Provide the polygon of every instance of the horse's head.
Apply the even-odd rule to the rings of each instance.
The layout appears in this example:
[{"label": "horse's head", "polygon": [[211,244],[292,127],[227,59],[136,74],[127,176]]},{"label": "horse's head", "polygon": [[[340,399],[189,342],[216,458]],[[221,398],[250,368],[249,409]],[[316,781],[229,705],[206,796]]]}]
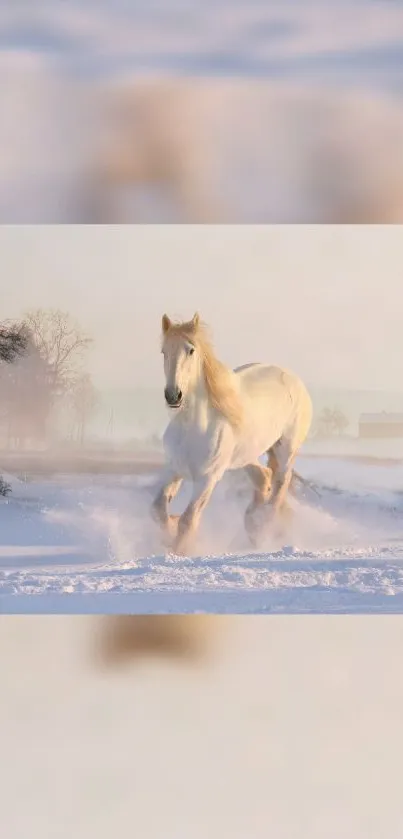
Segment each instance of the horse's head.
[{"label": "horse's head", "polygon": [[201,365],[200,353],[197,340],[197,335],[199,324],[199,315],[196,313],[191,321],[178,324],[173,323],[165,313],[162,319],[162,352],[164,357],[165,387],[165,396],[166,402],[170,408],[177,409],[181,407],[187,395],[197,383],[200,375]]}]

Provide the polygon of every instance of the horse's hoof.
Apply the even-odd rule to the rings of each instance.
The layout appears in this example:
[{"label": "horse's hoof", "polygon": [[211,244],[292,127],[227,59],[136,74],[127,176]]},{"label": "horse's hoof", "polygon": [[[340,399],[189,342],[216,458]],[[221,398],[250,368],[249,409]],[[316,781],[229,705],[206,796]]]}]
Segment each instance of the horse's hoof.
[{"label": "horse's hoof", "polygon": [[190,539],[183,535],[178,535],[176,539],[173,544],[173,553],[180,557],[189,556],[193,544]]},{"label": "horse's hoof", "polygon": [[261,534],[261,529],[255,525],[251,527],[249,523],[245,528],[247,536],[249,540],[250,544],[253,549],[257,549],[259,542],[259,537]]},{"label": "horse's hoof", "polygon": [[178,529],[179,515],[170,515],[168,519],[167,528],[167,532],[171,540],[175,540],[177,537]]},{"label": "horse's hoof", "polygon": [[174,542],[177,538],[179,516],[169,516],[168,520],[163,528],[162,535],[162,541],[164,545],[167,549],[172,550]]},{"label": "horse's hoof", "polygon": [[251,545],[255,550],[258,546],[259,538],[262,532],[262,522],[256,521],[256,513],[254,517],[249,513],[245,518],[245,530]]},{"label": "horse's hoof", "polygon": [[279,515],[281,519],[284,523],[290,523],[294,520],[295,514],[293,508],[287,505],[287,506],[282,507],[280,511],[279,510]]},{"label": "horse's hoof", "polygon": [[173,549],[173,553],[180,557],[185,557],[188,553],[189,547],[189,543],[180,539],[174,540]]}]

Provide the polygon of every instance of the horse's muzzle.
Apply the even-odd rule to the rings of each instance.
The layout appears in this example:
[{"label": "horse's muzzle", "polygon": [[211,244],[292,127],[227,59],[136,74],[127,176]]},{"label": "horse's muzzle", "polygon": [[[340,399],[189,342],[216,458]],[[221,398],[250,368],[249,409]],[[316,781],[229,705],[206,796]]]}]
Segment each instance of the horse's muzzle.
[{"label": "horse's muzzle", "polygon": [[171,408],[179,408],[182,402],[183,395],[181,390],[172,389],[166,388],[164,392],[165,398],[167,405]]}]

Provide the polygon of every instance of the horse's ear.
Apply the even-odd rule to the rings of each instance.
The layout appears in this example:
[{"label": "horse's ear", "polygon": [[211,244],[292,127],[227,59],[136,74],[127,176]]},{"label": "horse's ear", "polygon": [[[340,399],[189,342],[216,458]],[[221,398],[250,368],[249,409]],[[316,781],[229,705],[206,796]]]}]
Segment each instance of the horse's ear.
[{"label": "horse's ear", "polygon": [[162,328],[163,334],[166,334],[169,329],[171,325],[171,321],[167,314],[162,315]]},{"label": "horse's ear", "polygon": [[192,322],[193,325],[196,329],[199,325],[200,321],[200,316],[198,312],[196,312],[193,317]]}]

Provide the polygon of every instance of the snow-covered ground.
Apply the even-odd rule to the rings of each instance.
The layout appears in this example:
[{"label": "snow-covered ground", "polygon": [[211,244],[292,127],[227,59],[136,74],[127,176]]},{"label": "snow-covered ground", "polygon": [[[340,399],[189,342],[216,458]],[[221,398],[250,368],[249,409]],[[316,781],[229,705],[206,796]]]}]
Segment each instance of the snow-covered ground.
[{"label": "snow-covered ground", "polygon": [[[0,650],[1,826],[4,839],[100,839],[133,836],[142,839],[376,839],[401,839],[403,832],[401,777],[403,742],[403,681],[402,660],[403,622],[401,617],[307,616],[290,617],[185,617],[183,631],[190,634],[194,621],[206,621],[198,629],[206,632],[204,657],[179,658],[174,653],[159,657],[152,646],[140,656],[133,655],[119,666],[99,667],[93,657],[94,637],[106,620],[99,617],[0,617]],[[165,623],[158,630],[166,636],[169,628]]]},{"label": "snow-covered ground", "polygon": [[[244,613],[287,612],[403,612],[403,465],[373,465],[333,458],[302,458],[297,469],[317,485],[319,493],[305,488],[293,502],[294,516],[284,533],[269,533],[258,551],[251,551],[244,534],[243,515],[250,486],[236,484],[231,475],[220,483],[207,510],[194,555],[182,559],[164,552],[148,512],[156,476],[62,476],[56,479],[24,483],[12,478],[13,496],[0,504],[0,612],[229,612]],[[173,507],[178,511],[186,501],[187,486]]]}]

